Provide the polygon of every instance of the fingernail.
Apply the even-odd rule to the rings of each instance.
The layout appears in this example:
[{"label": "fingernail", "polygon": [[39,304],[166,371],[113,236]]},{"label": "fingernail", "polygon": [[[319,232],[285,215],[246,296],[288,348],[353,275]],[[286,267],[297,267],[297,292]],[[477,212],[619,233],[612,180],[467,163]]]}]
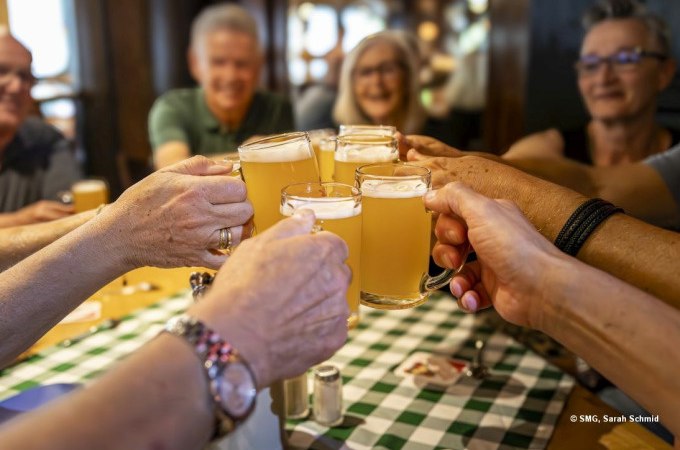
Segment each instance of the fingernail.
[{"label": "fingernail", "polygon": [[451,230],[447,230],[446,233],[446,237],[449,242],[453,243],[457,242],[457,238],[458,238],[457,234]]},{"label": "fingernail", "polygon": [[469,311],[473,312],[477,311],[477,307],[478,307],[476,299],[471,295],[467,295],[462,298],[462,302],[465,308]]},{"label": "fingernail", "polygon": [[456,298],[460,298],[463,294],[463,290],[461,285],[457,281],[453,280],[450,285],[450,289],[452,293]]},{"label": "fingernail", "polygon": [[436,191],[428,191],[425,195],[424,197],[425,201],[433,201],[436,196]]},{"label": "fingernail", "polygon": [[445,254],[441,256],[443,257],[442,258],[446,269],[447,268],[453,268],[453,265],[449,255]]}]

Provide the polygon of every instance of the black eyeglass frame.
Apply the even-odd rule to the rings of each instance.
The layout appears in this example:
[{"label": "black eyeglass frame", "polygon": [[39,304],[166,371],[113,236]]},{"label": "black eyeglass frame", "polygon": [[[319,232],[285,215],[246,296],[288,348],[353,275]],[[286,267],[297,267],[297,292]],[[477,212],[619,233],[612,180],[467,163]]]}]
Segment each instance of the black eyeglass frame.
[{"label": "black eyeglass frame", "polygon": [[[644,57],[657,59],[660,61],[666,61],[669,57],[667,54],[659,52],[645,50],[639,46],[632,49],[620,50],[615,53],[605,57],[594,55],[583,55],[575,62],[574,67],[578,74],[584,74],[588,75],[596,72],[602,64],[607,63],[614,67],[618,67],[630,65],[631,66],[639,64]],[[585,65],[591,66],[586,69]],[[588,61],[584,61],[586,58]]]}]

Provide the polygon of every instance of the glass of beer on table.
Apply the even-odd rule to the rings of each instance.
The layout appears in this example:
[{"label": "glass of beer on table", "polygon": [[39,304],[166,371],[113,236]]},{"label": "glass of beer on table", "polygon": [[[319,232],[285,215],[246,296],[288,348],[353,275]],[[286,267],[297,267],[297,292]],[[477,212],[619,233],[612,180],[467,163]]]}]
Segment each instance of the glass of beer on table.
[{"label": "glass of beer on table", "polygon": [[359,321],[360,276],[361,272],[361,214],[362,210],[361,195],[358,189],[349,185],[338,183],[303,183],[286,186],[281,192],[281,215],[285,217],[290,216],[298,209],[309,209],[315,212],[318,230],[330,231],[343,239],[349,247],[349,255],[347,262],[353,274],[352,280],[347,292],[347,300],[350,312],[347,325],[350,329],[356,327]]},{"label": "glass of beer on table", "polygon": [[97,208],[101,205],[109,202],[109,194],[108,185],[105,180],[97,179],[85,179],[77,182],[72,185],[71,190],[75,212],[78,213]]},{"label": "glass of beer on table", "polygon": [[425,302],[430,292],[446,285],[462,266],[455,271],[447,270],[435,277],[428,275],[432,223],[431,212],[425,208],[422,197],[431,187],[431,174],[429,169],[402,163],[382,163],[362,166],[356,170],[356,182],[362,193],[362,213],[361,304],[380,309],[403,309],[417,306]]},{"label": "glass of beer on table", "polygon": [[254,221],[256,231],[262,232],[280,220],[279,207],[280,203],[281,189],[289,184],[305,182],[320,182],[318,168],[307,132],[296,132],[272,136],[261,139],[239,146],[238,150],[241,164],[241,174],[246,184],[249,199],[254,207]]},{"label": "glass of beer on table", "polygon": [[398,145],[396,139],[391,136],[385,136],[374,134],[348,134],[337,137],[334,166],[334,180],[338,182],[353,185],[355,181],[355,172],[358,167],[371,163],[388,162],[397,162],[399,157]]}]

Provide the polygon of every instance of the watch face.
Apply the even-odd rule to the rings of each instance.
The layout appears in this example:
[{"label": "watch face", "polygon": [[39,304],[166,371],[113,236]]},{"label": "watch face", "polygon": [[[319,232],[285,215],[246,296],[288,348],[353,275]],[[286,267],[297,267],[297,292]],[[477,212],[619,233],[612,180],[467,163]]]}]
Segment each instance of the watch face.
[{"label": "watch face", "polygon": [[254,403],[257,393],[253,378],[246,366],[239,362],[235,361],[226,366],[221,377],[215,378],[216,390],[220,397],[222,406],[232,418],[237,419],[244,417],[249,413]]}]

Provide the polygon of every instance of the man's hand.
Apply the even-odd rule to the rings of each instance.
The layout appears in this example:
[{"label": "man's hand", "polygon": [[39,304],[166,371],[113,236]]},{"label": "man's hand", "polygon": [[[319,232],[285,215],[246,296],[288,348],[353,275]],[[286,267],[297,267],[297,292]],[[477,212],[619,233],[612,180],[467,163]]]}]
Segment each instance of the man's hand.
[{"label": "man's hand", "polygon": [[228,175],[231,171],[231,165],[219,165],[199,155],[155,172],[131,187],[115,202],[102,211],[101,220],[117,234],[121,252],[130,266],[135,267],[146,265],[161,267],[201,266],[218,269],[228,257],[215,251],[219,244],[219,229],[227,227],[231,229],[234,246],[251,234],[252,227],[249,221],[253,214],[252,206],[246,199],[246,188],[242,181]]},{"label": "man's hand", "polygon": [[400,155],[400,160],[407,160],[407,154],[409,150],[414,149],[424,156],[439,157],[455,157],[462,156],[465,154],[459,150],[449,146],[438,140],[429,136],[417,135],[409,135],[407,136],[397,132],[396,138],[397,137]]},{"label": "man's hand", "polygon": [[330,357],[346,340],[349,311],[346,300],[346,293],[351,277],[350,269],[344,263],[348,255],[347,245],[338,236],[325,232],[310,234],[315,221],[313,212],[302,210],[291,217],[280,222],[263,233],[242,243],[218,273],[207,295],[191,309],[190,313],[206,321],[241,352],[254,370],[259,388],[266,387],[273,381],[299,375],[313,365]]}]

